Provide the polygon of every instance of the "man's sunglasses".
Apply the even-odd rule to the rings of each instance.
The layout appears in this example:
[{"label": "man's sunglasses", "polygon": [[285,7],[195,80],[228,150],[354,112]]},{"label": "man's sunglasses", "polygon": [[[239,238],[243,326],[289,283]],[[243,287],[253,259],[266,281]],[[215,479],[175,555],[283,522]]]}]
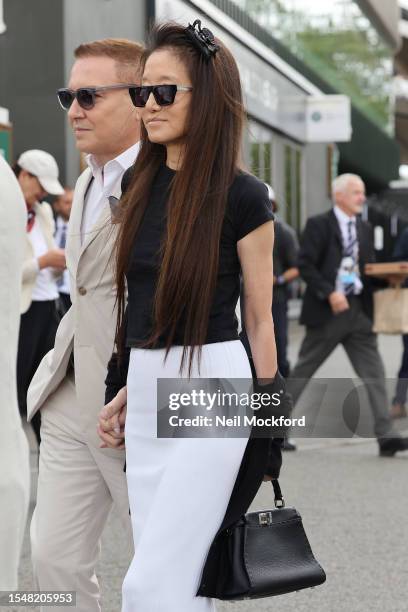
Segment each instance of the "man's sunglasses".
[{"label": "man's sunglasses", "polygon": [[65,110],[69,110],[75,98],[76,99],[80,107],[86,110],[92,109],[95,105],[96,93],[103,91],[121,89],[133,88],[135,84],[117,84],[113,85],[100,87],[92,87],[80,88],[76,90],[72,90],[67,88],[57,89],[57,96],[61,107]]},{"label": "man's sunglasses", "polygon": [[167,106],[173,104],[174,102],[177,91],[190,91],[194,88],[190,86],[167,84],[162,85],[148,86],[133,86],[129,87],[129,93],[133,104],[137,107],[145,107],[151,93],[152,93],[156,102],[160,106]]}]

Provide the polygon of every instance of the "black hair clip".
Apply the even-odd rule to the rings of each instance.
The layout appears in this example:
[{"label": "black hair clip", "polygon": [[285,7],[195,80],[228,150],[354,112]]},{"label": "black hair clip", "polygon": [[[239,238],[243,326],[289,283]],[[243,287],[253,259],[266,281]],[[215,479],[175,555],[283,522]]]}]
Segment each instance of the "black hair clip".
[{"label": "black hair clip", "polygon": [[215,42],[213,33],[208,28],[201,28],[201,21],[197,19],[185,29],[187,35],[194,45],[203,55],[208,62],[213,55],[221,48]]}]

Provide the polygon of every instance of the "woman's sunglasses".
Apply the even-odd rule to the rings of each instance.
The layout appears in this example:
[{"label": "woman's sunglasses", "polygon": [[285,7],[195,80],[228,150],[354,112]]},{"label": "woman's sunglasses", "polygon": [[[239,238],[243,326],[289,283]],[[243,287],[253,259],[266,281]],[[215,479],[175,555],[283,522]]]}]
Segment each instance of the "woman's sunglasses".
[{"label": "woman's sunglasses", "polygon": [[129,87],[129,93],[133,104],[137,107],[145,107],[146,104],[151,93],[152,93],[156,102],[160,106],[167,106],[173,104],[174,102],[177,91],[190,91],[194,88],[187,86],[168,84],[163,85],[147,86],[133,86]]},{"label": "woman's sunglasses", "polygon": [[97,87],[92,87],[80,88],[76,90],[72,90],[67,88],[57,89],[57,96],[61,107],[65,110],[69,110],[75,98],[76,99],[80,107],[86,110],[90,110],[95,106],[96,94],[102,91],[121,89],[134,88],[134,84],[118,84],[114,85]]}]

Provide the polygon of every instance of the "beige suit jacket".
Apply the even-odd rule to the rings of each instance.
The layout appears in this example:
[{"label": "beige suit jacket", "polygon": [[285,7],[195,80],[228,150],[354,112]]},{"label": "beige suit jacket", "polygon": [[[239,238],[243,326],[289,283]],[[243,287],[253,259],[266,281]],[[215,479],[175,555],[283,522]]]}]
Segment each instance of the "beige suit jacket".
[{"label": "beige suit jacket", "polygon": [[[86,427],[96,435],[97,416],[104,404],[104,399],[107,364],[113,351],[116,320],[113,247],[117,228],[111,224],[111,210],[107,199],[95,225],[85,238],[81,246],[81,225],[85,196],[92,177],[91,171],[88,167],[77,180],[68,231],[66,249],[66,257],[70,280],[72,306],[61,321],[57,331],[54,349],[44,357],[31,383],[28,393],[28,421],[40,409],[51,393],[55,391],[66,375],[70,354],[74,349],[75,371],[75,382],[78,405],[87,416]],[[120,197],[121,179],[116,183],[112,196]]]},{"label": "beige suit jacket", "polygon": [[[36,281],[39,270],[33,247],[30,239],[28,233],[26,233],[25,244],[25,249],[22,279],[21,306],[20,307],[21,313],[25,313],[30,307],[32,300],[32,294]],[[36,214],[36,222],[40,225],[48,250],[56,248],[54,239],[55,225],[51,206],[46,202],[34,204],[34,210]]]}]

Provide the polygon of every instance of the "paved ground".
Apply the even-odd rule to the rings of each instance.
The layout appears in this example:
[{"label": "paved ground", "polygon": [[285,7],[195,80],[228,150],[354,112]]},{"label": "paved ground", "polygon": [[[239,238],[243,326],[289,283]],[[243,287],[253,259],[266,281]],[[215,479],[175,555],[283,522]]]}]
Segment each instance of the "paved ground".
[{"label": "paved ground", "polygon": [[[378,455],[375,441],[333,440],[299,440],[299,452],[285,454],[281,482],[288,505],[293,505],[300,511],[315,554],[327,572],[328,580],[322,587],[277,598],[232,604],[223,603],[218,606],[218,611],[255,612],[283,610],[290,612],[408,612],[408,488],[407,484],[408,452],[393,459],[380,459]],[[120,612],[120,585],[128,561],[123,555],[122,536],[119,524],[112,515],[106,529],[98,572],[102,588],[103,612]],[[395,376],[401,353],[400,338],[380,337],[380,345],[388,376]],[[343,352],[340,347],[316,374],[322,377],[354,376]],[[21,567],[21,589],[32,588],[28,537],[26,537]],[[255,509],[272,507],[271,486],[264,483],[253,505]],[[293,364],[303,332],[296,324],[292,324],[290,356]],[[401,421],[399,427],[408,429],[408,423]],[[15,608],[15,612],[23,612],[29,608]],[[33,453],[33,469],[36,458]]]}]

